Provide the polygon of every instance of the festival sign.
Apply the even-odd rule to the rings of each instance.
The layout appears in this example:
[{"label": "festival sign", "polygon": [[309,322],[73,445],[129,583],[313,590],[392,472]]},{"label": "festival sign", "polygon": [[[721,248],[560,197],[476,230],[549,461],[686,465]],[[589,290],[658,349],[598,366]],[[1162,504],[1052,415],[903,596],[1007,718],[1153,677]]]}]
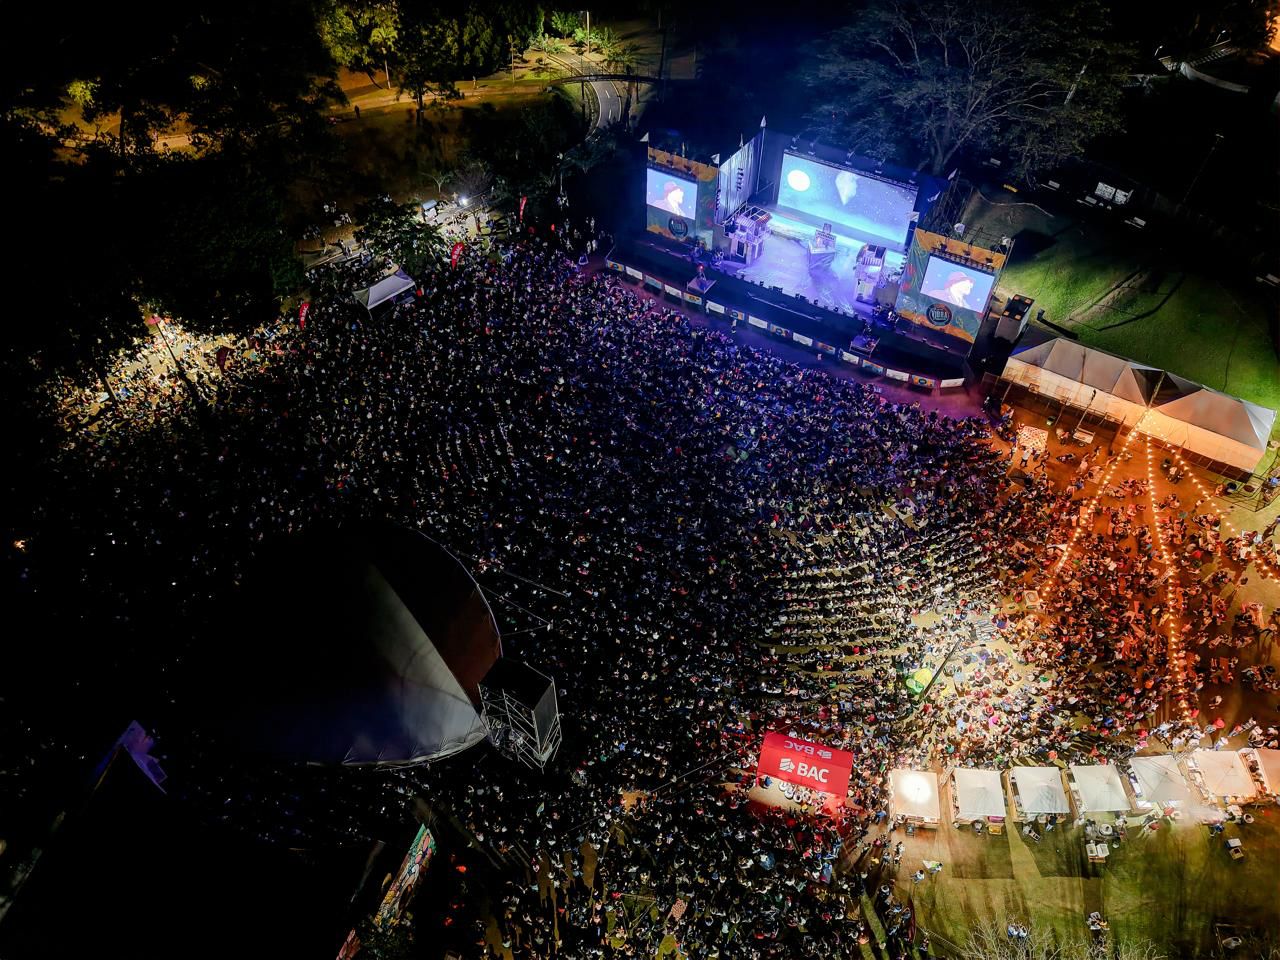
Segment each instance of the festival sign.
[{"label": "festival sign", "polygon": [[767,732],[764,737],[756,776],[767,776],[843,798],[847,795],[854,757],[850,752],[798,739],[777,732]]}]

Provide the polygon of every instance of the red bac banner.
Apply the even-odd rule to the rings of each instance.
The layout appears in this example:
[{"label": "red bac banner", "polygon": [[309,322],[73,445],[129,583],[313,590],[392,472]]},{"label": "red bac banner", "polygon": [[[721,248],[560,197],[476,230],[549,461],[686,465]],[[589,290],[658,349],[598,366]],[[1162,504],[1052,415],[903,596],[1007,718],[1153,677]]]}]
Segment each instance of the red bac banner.
[{"label": "red bac banner", "polygon": [[764,775],[842,798],[847,796],[854,757],[850,752],[798,739],[774,732],[765,733],[758,764],[757,777]]}]

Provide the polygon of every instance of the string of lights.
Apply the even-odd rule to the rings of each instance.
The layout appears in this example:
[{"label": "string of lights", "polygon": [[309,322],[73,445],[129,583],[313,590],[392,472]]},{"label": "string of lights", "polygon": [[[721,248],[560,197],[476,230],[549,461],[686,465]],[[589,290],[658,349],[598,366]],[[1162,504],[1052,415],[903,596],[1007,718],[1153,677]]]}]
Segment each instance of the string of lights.
[{"label": "string of lights", "polygon": [[[1185,475],[1191,480],[1198,490],[1204,503],[1217,518],[1221,527],[1229,531],[1231,537],[1241,536],[1246,532],[1231,522],[1227,515],[1218,509],[1213,502],[1213,493],[1205,487],[1176,448],[1170,451]],[[1280,571],[1264,557],[1256,554],[1252,559],[1262,579],[1280,580]]]},{"label": "string of lights", "polygon": [[1169,665],[1173,676],[1173,692],[1183,721],[1191,719],[1192,711],[1186,683],[1185,654],[1178,622],[1182,609],[1182,601],[1176,592],[1180,586],[1176,575],[1177,567],[1170,553],[1161,523],[1159,506],[1155,494],[1155,471],[1152,445],[1148,437],[1145,444],[1146,450],[1148,479],[1147,490],[1157,548],[1165,568],[1164,584],[1168,618],[1167,644]]},{"label": "string of lights", "polygon": [[1052,568],[1043,589],[1047,591],[1060,585],[1059,574],[1069,559],[1078,540],[1087,529],[1091,529],[1092,522],[1097,513],[1101,499],[1107,490],[1112,476],[1117,466],[1125,460],[1125,455],[1130,445],[1139,432],[1139,428],[1148,415],[1144,412],[1126,437],[1118,454],[1112,458],[1099,480],[1097,488],[1093,495],[1085,501],[1085,514],[1079,518],[1074,530],[1061,555]]}]

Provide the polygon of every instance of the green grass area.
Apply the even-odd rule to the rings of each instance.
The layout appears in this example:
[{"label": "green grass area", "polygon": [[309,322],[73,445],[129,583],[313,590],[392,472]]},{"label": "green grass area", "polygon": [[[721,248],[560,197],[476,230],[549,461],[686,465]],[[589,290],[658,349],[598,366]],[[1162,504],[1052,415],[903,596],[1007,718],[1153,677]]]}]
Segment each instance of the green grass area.
[{"label": "green grass area", "polygon": [[1280,368],[1268,328],[1271,306],[1261,291],[1227,278],[1213,258],[1174,254],[1175,247],[1160,249],[1161,237],[1146,237],[1122,227],[1121,231],[1071,215],[1056,214],[1012,198],[976,198],[965,217],[970,226],[1017,239],[1011,260],[1003,274],[1000,289],[1003,294],[1019,293],[1033,297],[1048,319],[1079,334],[1082,342],[1177,374],[1274,409],[1280,409]]},{"label": "green grass area", "polygon": [[[1258,821],[1242,830],[1229,826],[1226,836],[1241,836],[1247,857],[1238,863],[1229,859],[1221,838],[1210,838],[1205,826],[1187,823],[1144,836],[1134,834],[1114,851],[1106,866],[1088,864],[1081,829],[1046,832],[1039,844],[1028,841],[1015,829],[1003,836],[980,836],[945,825],[937,831],[921,831],[907,840],[898,895],[910,892],[922,927],[955,944],[963,943],[968,929],[985,922],[1022,921],[1060,941],[1079,941],[1087,935],[1084,918],[1095,909],[1107,917],[1115,938],[1150,941],[1169,958],[1212,955],[1214,923],[1226,922],[1257,930],[1275,930],[1280,922],[1280,900],[1275,897],[1274,859],[1280,846],[1280,817],[1268,810],[1254,810]],[[909,871],[923,858],[943,860],[944,872],[913,887]]]}]

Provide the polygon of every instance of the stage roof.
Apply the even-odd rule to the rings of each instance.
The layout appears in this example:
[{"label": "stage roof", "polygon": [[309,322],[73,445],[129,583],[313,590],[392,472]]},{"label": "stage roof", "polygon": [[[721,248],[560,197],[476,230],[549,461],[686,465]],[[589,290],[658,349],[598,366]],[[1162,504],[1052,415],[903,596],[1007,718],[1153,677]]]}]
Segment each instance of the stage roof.
[{"label": "stage roof", "polygon": [[1069,813],[1070,807],[1062,784],[1060,768],[1055,767],[1014,767],[1011,771],[1023,812],[1030,814]]},{"label": "stage roof", "polygon": [[893,797],[894,813],[936,821],[941,819],[938,783],[937,775],[930,771],[916,771],[905,769],[890,770],[890,785]]},{"label": "stage roof", "polygon": [[478,711],[480,680],[502,653],[497,628],[481,590],[453,556],[419,532],[385,522],[312,533],[282,542],[263,563],[243,608],[231,613],[237,634],[219,654],[235,665],[217,689],[217,724],[246,750],[288,761],[345,764],[402,764],[447,756],[482,741],[488,733]]},{"label": "stage roof", "polygon": [[944,187],[947,181],[908,167],[902,167],[854,154],[848,150],[789,132],[767,129],[765,137],[765,150],[770,153],[788,152],[835,166],[847,168],[867,176],[881,178],[905,184],[915,184],[920,188],[919,201],[924,201]]},{"label": "stage roof", "polygon": [[1252,797],[1257,791],[1257,787],[1238,752],[1230,750],[1195,750],[1190,759],[1202,775],[1206,790],[1215,797]]},{"label": "stage roof", "polygon": [[1181,804],[1189,803],[1192,799],[1192,795],[1183,776],[1176,758],[1168,755],[1153,755],[1155,756],[1135,757],[1130,760],[1130,765],[1137,780],[1142,789],[1143,799],[1154,804],[1176,803]]},{"label": "stage roof", "polygon": [[960,820],[975,820],[990,817],[1003,817],[1007,815],[1005,799],[1000,775],[998,771],[966,768],[957,768],[953,774],[956,803]]},{"label": "stage roof", "polygon": [[1071,765],[1069,770],[1079,797],[1081,812],[1116,812],[1129,810],[1131,805],[1115,765]]}]

